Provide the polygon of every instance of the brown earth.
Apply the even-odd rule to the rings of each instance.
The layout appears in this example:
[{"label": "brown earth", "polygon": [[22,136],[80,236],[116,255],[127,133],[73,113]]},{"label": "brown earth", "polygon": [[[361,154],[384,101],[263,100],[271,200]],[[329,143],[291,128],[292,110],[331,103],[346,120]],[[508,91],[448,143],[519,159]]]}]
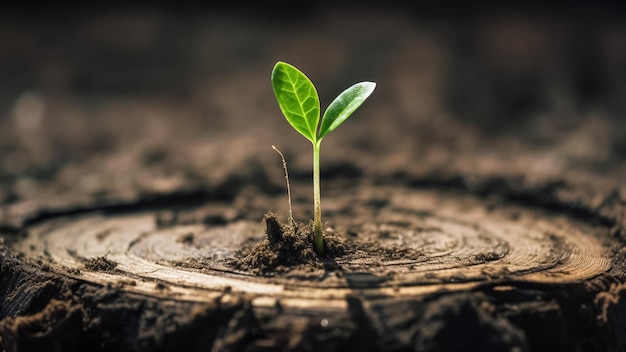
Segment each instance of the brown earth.
[{"label": "brown earth", "polygon": [[[626,135],[623,94],[626,90],[626,32],[621,14],[586,11],[554,14],[506,9],[460,16],[441,12],[422,14],[391,7],[368,7],[355,13],[342,6],[295,17],[282,24],[266,12],[243,16],[226,10],[173,13],[155,9],[87,12],[78,17],[41,14],[35,20],[4,15],[0,31],[0,72],[6,78],[0,98],[0,345],[1,351],[247,351],[270,350],[449,351],[626,351],[626,250]],[[277,59],[299,66],[316,83],[324,107],[342,89],[359,80],[376,81],[378,89],[349,122],[325,139],[322,148],[322,203],[327,239],[327,254],[316,255],[309,237],[312,205],[310,144],[288,126],[275,104],[268,75]],[[288,223],[289,210],[281,160],[271,147],[274,143],[284,152],[289,166],[295,224]]]}]

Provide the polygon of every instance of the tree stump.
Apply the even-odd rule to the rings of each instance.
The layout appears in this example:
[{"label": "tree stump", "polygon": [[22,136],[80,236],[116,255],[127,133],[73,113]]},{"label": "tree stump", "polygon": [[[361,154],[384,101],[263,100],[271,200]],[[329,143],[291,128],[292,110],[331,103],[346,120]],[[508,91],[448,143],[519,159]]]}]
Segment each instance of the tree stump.
[{"label": "tree stump", "polygon": [[572,208],[554,199],[545,203],[549,191],[509,190],[505,181],[492,191],[493,180],[485,180],[478,193],[449,181],[440,183],[413,181],[407,182],[354,182],[349,188],[337,187],[327,204],[326,216],[334,221],[328,230],[343,241],[343,254],[316,258],[314,263],[275,267],[263,272],[236,266],[265,237],[263,223],[245,215],[256,211],[234,206],[243,202],[222,202],[206,199],[200,204],[179,207],[173,198],[158,209],[139,205],[90,209],[32,218],[16,233],[8,236],[2,248],[3,317],[1,328],[4,345],[27,350],[52,346],[63,349],[167,350],[171,349],[260,350],[342,349],[356,346],[365,350],[456,350],[468,345],[486,350],[572,349],[603,350],[620,347],[625,342],[619,332],[624,307],[621,302],[624,261],[615,221],[582,206]]}]

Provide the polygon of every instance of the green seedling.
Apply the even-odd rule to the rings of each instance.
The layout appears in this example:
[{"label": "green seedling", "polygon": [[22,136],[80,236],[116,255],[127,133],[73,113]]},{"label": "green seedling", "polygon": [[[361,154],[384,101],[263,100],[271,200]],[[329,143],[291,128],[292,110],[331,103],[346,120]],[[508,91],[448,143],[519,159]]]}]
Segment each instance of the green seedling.
[{"label": "green seedling", "polygon": [[315,250],[322,255],[324,250],[323,229],[321,214],[320,185],[320,146],[322,139],[345,121],[370,95],[374,91],[376,84],[372,82],[363,82],[357,83],[346,89],[333,100],[324,113],[320,121],[320,103],[318,94],[315,87],[307,76],[293,66],[284,62],[278,62],[273,69],[271,78],[273,90],[279,106],[282,112],[292,127],[312,143],[313,147],[313,176],[314,198],[314,218],[313,225]]}]

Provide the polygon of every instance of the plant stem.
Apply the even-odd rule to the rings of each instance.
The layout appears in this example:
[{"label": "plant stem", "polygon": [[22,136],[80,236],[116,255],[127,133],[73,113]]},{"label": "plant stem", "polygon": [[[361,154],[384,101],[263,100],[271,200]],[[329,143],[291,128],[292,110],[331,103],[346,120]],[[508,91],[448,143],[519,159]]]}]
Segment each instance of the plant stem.
[{"label": "plant stem", "polygon": [[319,165],[320,145],[319,141],[313,143],[313,175],[314,197],[314,240],[316,252],[319,254],[323,254],[324,249],[323,240],[323,228],[321,216],[321,208],[320,185],[320,169]]}]

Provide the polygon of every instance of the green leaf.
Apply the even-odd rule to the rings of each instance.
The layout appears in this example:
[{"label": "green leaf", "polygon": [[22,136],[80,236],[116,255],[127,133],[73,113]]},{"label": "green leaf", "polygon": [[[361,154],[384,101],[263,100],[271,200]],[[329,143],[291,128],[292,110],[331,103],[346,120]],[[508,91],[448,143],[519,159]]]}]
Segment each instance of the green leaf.
[{"label": "green leaf", "polygon": [[314,86],[307,76],[293,66],[283,62],[278,62],[273,69],[271,78],[274,93],[280,108],[287,120],[292,126],[296,130],[313,143],[317,142],[317,129],[320,117],[320,104],[318,94]]},{"label": "green leaf", "polygon": [[345,90],[329,105],[324,114],[318,136],[318,140],[320,140],[329,133],[336,129],[340,125],[367,99],[374,90],[377,85],[373,82],[360,82],[352,86]]}]

